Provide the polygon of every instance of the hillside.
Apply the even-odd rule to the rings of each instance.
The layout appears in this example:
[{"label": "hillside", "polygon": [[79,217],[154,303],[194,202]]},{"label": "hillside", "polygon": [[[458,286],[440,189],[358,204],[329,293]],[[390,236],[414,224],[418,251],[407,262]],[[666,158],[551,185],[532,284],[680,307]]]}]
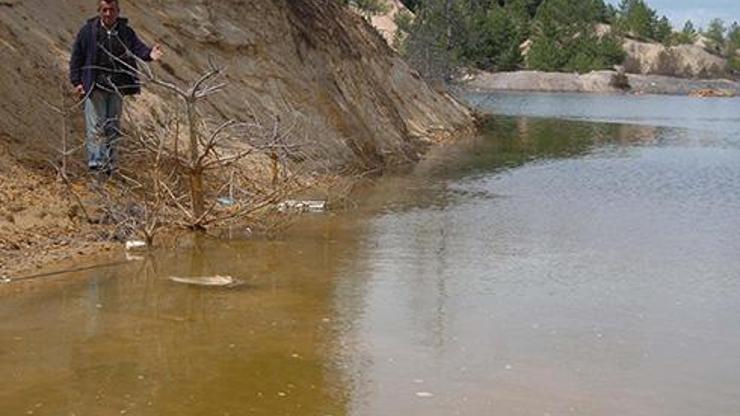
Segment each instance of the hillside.
[{"label": "hillside", "polygon": [[[472,129],[471,113],[449,95],[429,88],[361,17],[331,0],[139,0],[122,2],[122,13],[147,43],[160,42],[166,52],[162,63],[153,65],[153,70],[163,79],[183,85],[196,79],[208,67],[209,59],[226,66],[226,91],[209,99],[203,115],[212,120],[259,118],[293,123],[305,151],[322,148],[322,164],[337,172],[380,171],[390,166],[418,160],[430,144]],[[48,162],[63,133],[61,118],[47,105],[59,103],[62,91],[68,91],[67,64],[74,36],[85,19],[95,15],[94,1],[74,0],[52,3],[41,0],[7,0],[0,2],[0,94],[4,103],[0,108],[0,199],[0,276],[19,260],[45,262],[47,252],[66,246],[66,255],[98,237],[95,228],[85,224],[74,210],[64,187],[56,180]],[[157,120],[174,110],[173,103],[159,88],[149,85],[140,96],[126,101],[136,120]],[[82,113],[76,110],[69,126],[70,137],[79,145],[83,134]]]},{"label": "hillside", "polygon": [[[335,143],[335,164],[358,163],[371,168],[417,158],[425,143],[444,133],[469,124],[469,113],[449,97],[433,91],[406,66],[362,19],[330,0],[235,0],[214,2],[209,0],[163,1],[146,0],[123,3],[122,11],[143,39],[162,43],[166,51],[165,63],[154,68],[165,78],[174,81],[196,79],[207,65],[209,57],[227,66],[228,92],[212,101],[214,113],[224,117],[241,118],[251,110],[264,115],[299,112],[304,120],[305,133],[311,139]],[[74,0],[51,6],[43,0],[4,1],[0,18],[0,89],[4,102],[0,112],[0,133],[22,143],[36,142],[47,136],[56,119],[41,103],[58,96],[57,76],[65,76],[70,45],[81,22],[95,13],[89,0]],[[154,88],[147,88],[135,108],[145,115],[160,92]]]},{"label": "hillside", "polygon": [[[734,76],[732,68],[738,65],[739,60],[731,59],[740,47],[740,27],[736,24],[725,26],[718,18],[704,31],[696,28],[688,21],[683,29],[677,30],[665,16],[661,16],[643,0],[625,1],[616,4],[604,0],[490,1],[451,0],[427,2],[408,1],[414,12],[413,19],[404,18],[402,43],[399,48],[411,64],[428,79],[450,79],[466,68],[490,72],[525,70],[582,74],[598,70],[609,70],[623,65],[629,73],[697,78],[713,78]],[[705,32],[706,40],[699,34]],[[700,41],[704,44],[689,44]]]},{"label": "hillside", "polygon": [[627,72],[646,75],[664,75],[688,78],[719,78],[729,76],[728,62],[725,58],[709,53],[701,45],[680,45],[668,47],[659,43],[649,42],[641,42],[626,38],[623,43],[623,47],[627,55],[624,65]]},{"label": "hillside", "polygon": [[393,41],[398,29],[395,19],[396,14],[404,12],[409,13],[409,11],[400,0],[387,0],[388,12],[381,14],[372,16],[370,22],[377,29],[389,45],[393,45]]}]

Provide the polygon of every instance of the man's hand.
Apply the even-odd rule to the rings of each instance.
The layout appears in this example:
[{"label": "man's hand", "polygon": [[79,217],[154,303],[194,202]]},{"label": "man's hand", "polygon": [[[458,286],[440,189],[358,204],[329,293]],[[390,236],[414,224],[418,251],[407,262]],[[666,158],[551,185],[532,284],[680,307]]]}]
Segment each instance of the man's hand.
[{"label": "man's hand", "polygon": [[157,61],[161,59],[163,52],[160,45],[159,44],[155,44],[152,48],[150,53],[150,57],[153,61]]},{"label": "man's hand", "polygon": [[74,89],[75,95],[76,93],[78,97],[82,98],[85,94],[84,88],[82,84],[80,84],[76,86],[75,85]]}]

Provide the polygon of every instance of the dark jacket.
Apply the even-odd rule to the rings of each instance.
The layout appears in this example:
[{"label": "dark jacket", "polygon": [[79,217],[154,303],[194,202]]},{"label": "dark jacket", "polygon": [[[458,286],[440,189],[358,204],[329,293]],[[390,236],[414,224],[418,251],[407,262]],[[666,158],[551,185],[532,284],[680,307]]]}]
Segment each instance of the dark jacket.
[{"label": "dark jacket", "polygon": [[[70,62],[70,82],[75,86],[82,84],[86,93],[89,93],[94,85],[97,73],[95,66],[98,52],[98,46],[96,40],[98,36],[98,31],[102,29],[99,16],[88,20],[78,33],[74,44]],[[119,17],[116,28],[117,37],[129,52],[119,58],[127,64],[136,69],[136,59],[131,54],[145,61],[151,61],[150,55],[151,49],[140,40],[132,28],[128,27],[128,19]],[[140,92],[138,77],[122,63],[118,62],[115,71],[115,83],[120,89],[121,93],[125,95],[136,94]]]}]

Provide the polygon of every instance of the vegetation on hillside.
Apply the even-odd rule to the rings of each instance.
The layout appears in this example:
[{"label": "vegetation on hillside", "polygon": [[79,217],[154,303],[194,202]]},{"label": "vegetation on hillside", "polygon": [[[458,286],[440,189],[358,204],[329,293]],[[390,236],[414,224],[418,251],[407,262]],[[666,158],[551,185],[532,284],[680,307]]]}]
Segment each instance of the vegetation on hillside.
[{"label": "vegetation on hillside", "polygon": [[[609,69],[623,62],[626,57],[622,47],[622,37],[628,37],[642,41],[659,42],[667,46],[695,43],[701,35],[706,39],[705,46],[710,52],[727,57],[731,68],[740,71],[740,30],[735,22],[728,28],[723,21],[716,19],[710,23],[705,31],[696,28],[691,20],[686,21],[681,30],[675,30],[666,16],[661,16],[643,0],[621,0],[616,7],[602,0],[401,0],[415,14],[403,13],[396,16],[400,34],[396,38],[395,45],[414,67],[426,77],[441,79],[448,77],[461,65],[491,71],[504,71],[524,68],[549,71],[586,72],[599,69]],[[388,0],[341,0],[369,13],[375,13]],[[612,30],[597,30],[599,24],[609,25]]]},{"label": "vegetation on hillside", "polygon": [[386,0],[339,0],[340,3],[354,7],[362,13],[367,17],[374,15],[383,14],[388,12],[390,8]]}]

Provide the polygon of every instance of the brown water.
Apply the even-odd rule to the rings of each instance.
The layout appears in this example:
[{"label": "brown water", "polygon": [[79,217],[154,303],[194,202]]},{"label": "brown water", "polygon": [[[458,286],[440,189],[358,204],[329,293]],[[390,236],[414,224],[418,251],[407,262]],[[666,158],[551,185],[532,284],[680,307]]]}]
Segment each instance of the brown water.
[{"label": "brown water", "polygon": [[[0,298],[0,415],[492,415],[740,415],[740,148],[736,130],[699,131],[502,116],[482,139],[442,149],[408,175],[387,179],[361,196],[355,212],[310,216],[281,238],[199,242],[191,249],[157,253],[144,262],[90,271],[54,286],[36,288]],[[237,276],[244,284],[230,289],[193,288],[170,282],[166,277],[219,273]]]}]

